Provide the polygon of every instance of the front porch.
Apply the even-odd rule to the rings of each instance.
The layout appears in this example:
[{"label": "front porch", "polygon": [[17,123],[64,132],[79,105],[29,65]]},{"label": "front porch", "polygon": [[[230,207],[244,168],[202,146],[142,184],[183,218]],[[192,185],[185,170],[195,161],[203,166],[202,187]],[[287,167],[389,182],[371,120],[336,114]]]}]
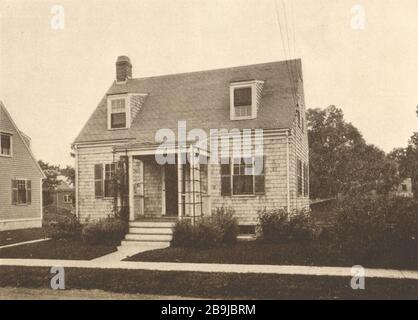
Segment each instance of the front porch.
[{"label": "front porch", "polygon": [[208,164],[200,164],[200,160],[187,154],[207,155],[207,152],[190,145],[183,149],[174,147],[168,150],[164,154],[171,154],[171,163],[159,164],[156,158],[160,151],[157,145],[133,144],[117,148],[114,152],[127,160],[127,164],[129,208],[129,221],[175,221],[182,218],[195,219],[210,213],[209,184]]}]

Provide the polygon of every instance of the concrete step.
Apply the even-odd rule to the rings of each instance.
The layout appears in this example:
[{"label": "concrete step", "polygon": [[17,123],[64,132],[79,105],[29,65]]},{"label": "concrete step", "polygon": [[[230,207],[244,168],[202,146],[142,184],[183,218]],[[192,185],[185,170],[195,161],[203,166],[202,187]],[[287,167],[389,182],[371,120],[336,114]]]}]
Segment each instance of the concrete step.
[{"label": "concrete step", "polygon": [[122,240],[121,245],[119,248],[123,249],[123,247],[134,246],[143,247],[158,248],[162,248],[169,247],[170,245],[170,241],[144,241],[126,240]]},{"label": "concrete step", "polygon": [[173,233],[172,228],[168,227],[164,228],[151,227],[153,228],[135,227],[130,227],[129,230],[129,234],[167,234],[171,235]]},{"label": "concrete step", "polygon": [[167,222],[163,221],[133,221],[128,223],[130,227],[141,228],[170,228],[174,227],[175,223],[176,222],[172,222],[168,221]]},{"label": "concrete step", "polygon": [[125,240],[147,241],[171,241],[172,239],[172,235],[168,234],[128,234],[125,236]]}]

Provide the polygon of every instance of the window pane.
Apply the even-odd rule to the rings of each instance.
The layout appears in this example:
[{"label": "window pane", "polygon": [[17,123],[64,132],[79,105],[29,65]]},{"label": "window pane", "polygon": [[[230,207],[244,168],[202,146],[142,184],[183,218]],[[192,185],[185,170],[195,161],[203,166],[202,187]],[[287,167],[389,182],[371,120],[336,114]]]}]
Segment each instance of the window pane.
[{"label": "window pane", "polygon": [[117,99],[115,100],[111,100],[111,112],[114,113],[120,113],[125,112],[125,99]]},{"label": "window pane", "polygon": [[248,106],[239,106],[234,108],[235,110],[235,116],[239,117],[250,116],[251,116],[251,105],[246,105]]},{"label": "window pane", "polygon": [[238,176],[234,176],[233,179],[233,194],[236,195],[240,195],[253,194],[253,176],[251,175],[240,175]]},{"label": "window pane", "polygon": [[24,180],[18,180],[17,182],[18,192],[17,197],[18,199],[17,203],[21,204],[25,204],[27,201],[26,183],[26,181]]},{"label": "window pane", "polygon": [[248,88],[240,88],[234,89],[234,105],[235,107],[252,105],[252,88],[250,87],[246,87]]},{"label": "window pane", "polygon": [[1,147],[0,153],[3,155],[10,155],[11,153],[11,137],[8,135],[2,134],[1,137],[0,145]]},{"label": "window pane", "polygon": [[112,113],[111,116],[111,128],[125,128],[126,126],[126,113],[124,112],[122,113]]},{"label": "window pane", "polygon": [[264,194],[265,192],[265,180],[264,175],[258,175],[254,177],[255,181],[255,193],[258,194]]}]

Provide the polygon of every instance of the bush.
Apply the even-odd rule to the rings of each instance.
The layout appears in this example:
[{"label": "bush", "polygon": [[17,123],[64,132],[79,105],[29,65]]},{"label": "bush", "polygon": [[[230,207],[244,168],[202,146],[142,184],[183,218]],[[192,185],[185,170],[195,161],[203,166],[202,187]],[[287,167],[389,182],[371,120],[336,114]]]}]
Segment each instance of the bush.
[{"label": "bush", "polygon": [[61,212],[58,214],[48,214],[45,221],[43,222],[46,232],[47,236],[54,239],[73,239],[71,240],[79,239],[80,237],[82,227],[78,219],[75,215],[68,212]]},{"label": "bush", "polygon": [[209,217],[201,217],[193,226],[190,220],[183,219],[177,222],[173,231],[173,237],[171,245],[175,247],[183,247],[206,248],[215,247],[230,244],[236,241],[236,238],[238,234],[238,227],[236,219],[233,216],[233,211],[229,209],[217,209],[216,213]]},{"label": "bush", "polygon": [[275,209],[273,210],[264,210],[259,213],[259,220],[261,232],[261,236],[264,241],[273,242],[280,242],[294,240],[309,240],[314,238],[316,230],[308,211],[304,210],[289,213],[282,209]]},{"label": "bush", "polygon": [[102,219],[90,222],[84,225],[82,232],[82,237],[83,241],[90,244],[109,245],[118,245],[124,237],[128,230],[128,223],[120,219],[111,217],[107,217]]},{"label": "bush", "polygon": [[393,199],[381,197],[377,198],[357,197],[354,199],[350,197],[340,201],[338,208],[338,213],[335,228],[335,237],[336,245],[346,254],[355,259],[363,259],[363,261],[375,261],[383,259],[390,260],[400,259],[413,261],[416,257],[418,230],[418,202],[412,199],[397,198]]}]

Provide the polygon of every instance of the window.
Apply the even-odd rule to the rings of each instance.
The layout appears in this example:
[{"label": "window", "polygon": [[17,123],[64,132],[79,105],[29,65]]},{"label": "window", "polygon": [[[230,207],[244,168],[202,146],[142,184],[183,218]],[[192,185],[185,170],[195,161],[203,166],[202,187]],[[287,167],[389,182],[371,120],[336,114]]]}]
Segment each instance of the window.
[{"label": "window", "polygon": [[1,133],[0,136],[0,155],[7,156],[11,156],[12,144],[12,139],[11,135],[3,133]]},{"label": "window", "polygon": [[30,180],[20,179],[15,179],[17,180],[12,180],[12,203],[13,205],[26,204],[30,204],[31,202],[31,182]]},{"label": "window", "polygon": [[94,174],[95,196],[97,198],[110,197],[114,197],[113,188],[113,179],[115,172],[115,162],[110,164],[96,164],[94,167]]},{"label": "window", "polygon": [[234,114],[236,118],[243,117],[250,117],[252,114],[252,88],[250,87],[246,87],[242,88],[238,88],[234,89]]},{"label": "window", "polygon": [[406,192],[407,190],[407,185],[405,184],[403,184],[401,185],[402,191]]},{"label": "window", "polygon": [[72,202],[71,199],[71,195],[66,194],[65,196],[64,194],[64,203],[71,203]]},{"label": "window", "polygon": [[255,80],[250,81],[236,82],[230,84],[230,119],[233,120],[256,119],[257,115],[257,106],[262,93],[263,81]]},{"label": "window", "polygon": [[231,163],[229,159],[222,159],[221,166],[221,195],[225,196],[236,195],[245,195],[264,194],[265,190],[264,183],[264,157],[256,157],[254,158],[246,158],[234,159]]},{"label": "window", "polygon": [[127,117],[126,116],[126,102],[124,98],[119,98],[121,99],[111,99],[110,122],[110,126],[112,129],[119,128],[126,128]]},{"label": "window", "polygon": [[302,161],[299,159],[297,159],[297,194],[298,196],[302,196],[303,194],[303,182],[302,165]]}]

